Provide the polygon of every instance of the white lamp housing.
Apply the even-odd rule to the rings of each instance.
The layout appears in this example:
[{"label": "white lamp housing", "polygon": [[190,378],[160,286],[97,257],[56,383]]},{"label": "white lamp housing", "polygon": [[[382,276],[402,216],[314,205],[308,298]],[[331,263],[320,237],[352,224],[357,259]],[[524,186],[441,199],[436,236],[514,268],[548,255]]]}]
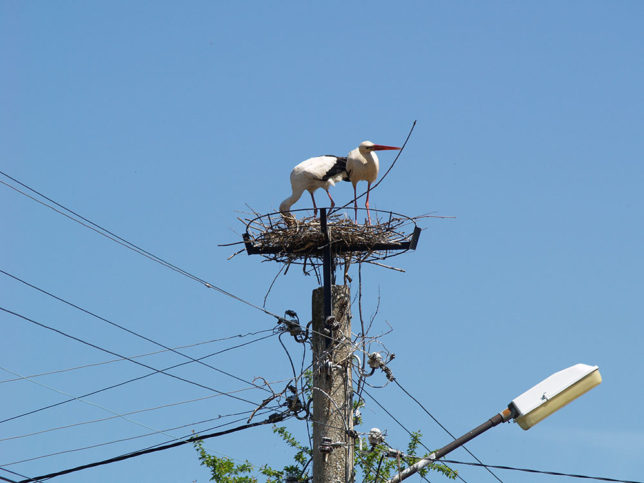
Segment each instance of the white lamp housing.
[{"label": "white lamp housing", "polygon": [[512,410],[514,419],[525,431],[554,412],[601,383],[602,379],[597,366],[591,366],[584,364],[577,364],[550,376],[512,401],[508,407]]}]

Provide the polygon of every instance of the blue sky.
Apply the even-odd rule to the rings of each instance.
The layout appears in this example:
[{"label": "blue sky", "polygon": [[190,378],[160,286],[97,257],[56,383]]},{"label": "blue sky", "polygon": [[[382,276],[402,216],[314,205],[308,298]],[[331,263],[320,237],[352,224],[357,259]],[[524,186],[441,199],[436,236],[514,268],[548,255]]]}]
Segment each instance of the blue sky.
[{"label": "blue sky", "polygon": [[[416,129],[395,168],[371,197],[372,207],[415,216],[430,212],[455,218],[425,220],[418,250],[394,260],[404,274],[369,266],[363,267],[363,311],[370,317],[381,298],[374,333],[393,331],[381,340],[397,356],[391,367],[399,381],[454,434],[464,433],[502,409],[513,398],[552,373],[578,362],[600,365],[603,385],[527,432],[508,423],[469,443],[470,450],[486,463],[644,481],[644,423],[636,411],[642,404],[643,211],[644,43],[642,2],[347,2],[304,3],[300,2],[0,2],[0,169],[134,243],[259,306],[279,267],[242,254],[226,260],[236,249],[216,246],[239,240],[248,206],[261,213],[273,211],[290,192],[288,173],[297,162],[322,153],[346,154],[366,138],[380,144],[401,145],[415,119]],[[273,328],[274,318],[176,274],[0,184],[2,270],[154,340],[175,347]],[[27,476],[35,476],[132,451],[217,424],[196,422],[254,408],[248,403],[221,397],[131,415],[138,423],[115,419],[0,442],[0,466]],[[159,374],[86,399],[102,408],[76,401],[1,424],[0,439],[212,395],[210,391]],[[112,356],[1,312],[0,381],[52,371],[106,361]],[[5,308],[120,354],[138,355],[159,349],[0,274],[0,300]],[[150,372],[131,363],[120,362],[0,384],[1,413],[10,417],[66,399],[50,387],[76,396]],[[59,481],[208,481],[192,449],[183,447],[61,477]],[[246,379],[285,380],[291,375],[289,362],[275,337],[207,359],[212,365]],[[287,464],[288,455],[267,426],[208,441],[207,450],[255,463]],[[450,440],[397,386],[369,391],[408,428],[422,431],[428,447],[440,447]],[[278,279],[265,304],[270,312],[297,311],[302,321],[310,320],[310,294],[318,282],[293,269]],[[405,431],[374,404],[367,405],[361,430],[386,429],[391,446],[405,447]],[[172,373],[226,392],[249,386],[191,363]],[[12,462],[108,442],[184,425],[183,429],[16,464]],[[194,358],[261,336],[259,335],[185,348]],[[505,482],[554,481],[558,478],[497,470]],[[497,481],[483,469],[456,466],[466,482]],[[141,359],[154,368],[181,363],[181,357],[165,353]],[[333,188],[334,199],[349,202],[352,188],[346,182]],[[382,170],[392,165],[393,153],[380,154]],[[303,423],[291,421],[288,428],[303,436]],[[248,399],[260,402],[266,395],[248,390]],[[472,461],[461,449],[450,457]],[[309,206],[304,196],[295,208]]]}]

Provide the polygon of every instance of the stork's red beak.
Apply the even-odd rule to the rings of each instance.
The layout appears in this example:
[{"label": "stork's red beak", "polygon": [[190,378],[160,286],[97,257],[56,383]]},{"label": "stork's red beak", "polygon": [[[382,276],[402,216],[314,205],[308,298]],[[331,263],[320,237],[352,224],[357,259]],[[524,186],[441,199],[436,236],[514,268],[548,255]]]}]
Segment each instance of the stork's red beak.
[{"label": "stork's red beak", "polygon": [[397,150],[401,149],[400,147],[396,147],[383,145],[374,145],[372,149],[375,150]]}]

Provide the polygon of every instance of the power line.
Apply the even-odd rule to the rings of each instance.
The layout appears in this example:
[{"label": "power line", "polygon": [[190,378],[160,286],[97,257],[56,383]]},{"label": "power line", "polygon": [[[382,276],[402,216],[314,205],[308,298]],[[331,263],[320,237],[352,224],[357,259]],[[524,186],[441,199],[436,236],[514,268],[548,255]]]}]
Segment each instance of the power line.
[{"label": "power line", "polygon": [[[23,474],[4,468],[0,467],[0,470],[4,471],[13,475],[23,478],[29,478],[29,477]],[[4,478],[4,481],[8,481],[12,483],[18,483],[13,480],[10,480],[6,478]]]},{"label": "power line", "polygon": [[[443,425],[427,410],[423,404],[422,404],[401,385],[397,379],[394,379],[394,383],[408,396],[421,407],[421,409],[449,435],[453,440],[457,438]],[[477,457],[464,445],[461,446],[465,450],[479,463],[495,478],[502,483],[502,480],[493,472]]]},{"label": "power line", "polygon": [[[130,411],[102,418],[84,421],[46,429],[30,433],[0,438],[0,442],[30,437],[35,436],[49,432],[57,431],[111,420],[145,412],[157,411],[157,410],[203,401],[222,396],[218,394],[213,394],[208,396],[159,405],[157,406]],[[237,393],[251,390],[254,388],[245,388],[227,392],[227,394]],[[271,381],[270,384],[283,383],[291,379],[276,381]],[[250,413],[254,410],[251,410],[238,413],[232,415]]]},{"label": "power line", "polygon": [[[134,382],[148,377],[158,372],[152,372],[147,374],[133,378],[93,391],[84,394],[80,396],[55,403],[33,410],[0,421],[2,423],[36,413],[48,409],[55,407],[86,397]],[[235,348],[242,347],[271,337],[275,334],[271,334],[236,346],[203,356],[202,358],[207,358]],[[190,362],[186,362],[163,368],[164,371],[188,364]],[[229,393],[219,392],[218,395],[224,395],[229,396]],[[257,404],[240,398],[236,398],[248,403]]]},{"label": "power line", "polygon": [[17,483],[27,483],[36,481],[42,479],[47,479],[67,474],[94,467],[108,464],[164,450],[207,439],[221,436],[235,432],[267,424],[272,424],[283,420],[285,415],[276,413],[270,416],[265,420],[240,426],[222,431],[199,436],[193,436],[184,440],[155,447],[137,451],[107,459],[91,463],[44,475],[23,480]]},{"label": "power line", "polygon": [[[128,422],[146,428],[144,429],[152,430],[156,431],[156,429],[134,420],[128,418],[124,415],[102,405],[86,400],[83,398],[74,398],[73,395],[37,381],[30,380],[29,382],[31,382],[45,388],[55,392],[66,396],[70,396],[78,401],[97,408],[112,414],[114,418],[119,417]],[[0,366],[0,369],[15,374],[18,374],[5,368]],[[1,438],[0,441],[4,441]]]},{"label": "power line", "polygon": [[499,465],[485,465],[480,463],[466,462],[442,459],[438,461],[447,462],[453,464],[459,464],[473,466],[488,466],[492,468],[499,469],[539,474],[555,476],[562,476],[581,479],[588,479],[592,480],[622,483],[644,483],[641,481],[616,479],[614,478],[574,474],[560,472],[540,470],[533,469]]},{"label": "power line", "polygon": [[228,291],[191,273],[144,249],[86,218],[43,194],[31,187],[2,171],[0,171],[2,175],[30,191],[60,208],[58,209],[1,180],[0,181],[4,185],[42,205],[47,207],[81,225],[137,253],[205,286],[227,296],[274,317],[280,320],[279,316]]},{"label": "power line", "polygon": [[[152,372],[133,378],[93,391],[84,394],[77,397],[80,398],[86,397],[134,382],[148,377],[152,375],[191,363],[189,360],[181,363],[166,367],[158,371],[156,369]],[[77,399],[78,398],[73,398],[55,403],[33,410],[6,419],[0,420],[0,424],[9,421],[68,403]],[[224,352],[242,347],[264,340],[275,335],[276,334],[271,334],[234,346],[200,357],[199,359],[205,359]],[[250,403],[256,406],[256,403],[230,395],[227,396],[229,397]],[[228,394],[213,389],[213,391],[224,395]]]},{"label": "power line", "polygon": [[54,294],[36,286],[18,277],[0,269],[0,273],[5,275],[27,286],[78,310],[95,318],[133,335],[156,345],[199,364],[238,380],[246,383],[257,388],[268,392],[268,390],[251,382],[229,373],[200,360],[194,358],[190,356],[147,337],[110,320],[94,313],[77,305]]},{"label": "power line", "polygon": [[[216,389],[188,379],[166,372],[165,369],[160,370],[148,365],[121,355],[115,352],[79,338],[55,328],[51,327],[20,314],[0,306],[0,310],[20,318],[24,320],[57,333],[66,337],[115,356],[120,357],[124,357],[129,361],[151,370],[155,373],[161,373],[173,378],[223,395],[224,393]],[[228,396],[236,399],[253,404],[256,404],[251,401],[233,396]],[[8,420],[3,420],[2,423]]]},{"label": "power line", "polygon": [[[18,483],[14,480],[12,480],[2,476],[0,476],[0,480],[3,481],[11,483]],[[2,469],[1,467],[0,469]]]},{"label": "power line", "polygon": [[[10,379],[0,380],[0,384],[20,381],[26,379],[31,379],[44,376],[63,373],[86,368],[99,366],[128,360],[125,358],[118,358],[95,363],[91,363],[79,366],[51,371],[20,377]],[[201,345],[209,344],[237,338],[242,338],[274,331],[274,329],[264,329],[264,330],[235,335],[222,338],[212,339],[191,344],[173,347],[176,349],[182,349],[195,347]],[[169,352],[168,350],[160,350],[141,354],[129,356],[130,359],[140,358],[159,354]]]},{"label": "power line", "polygon": [[[253,411],[244,411],[225,415],[221,415],[217,417],[211,418],[161,430],[154,430],[153,432],[122,438],[115,440],[89,445],[82,447],[63,450],[47,454],[31,457],[24,459],[7,463],[3,463],[3,466],[9,466],[33,461],[59,455],[73,453],[105,446],[161,434],[169,435],[167,432],[199,425],[229,417],[238,415],[251,413]],[[242,418],[222,424],[217,427],[221,427],[242,421],[246,418]],[[186,438],[183,437],[179,438],[173,438],[172,441]],[[277,407],[273,407],[264,413],[277,408]]]}]

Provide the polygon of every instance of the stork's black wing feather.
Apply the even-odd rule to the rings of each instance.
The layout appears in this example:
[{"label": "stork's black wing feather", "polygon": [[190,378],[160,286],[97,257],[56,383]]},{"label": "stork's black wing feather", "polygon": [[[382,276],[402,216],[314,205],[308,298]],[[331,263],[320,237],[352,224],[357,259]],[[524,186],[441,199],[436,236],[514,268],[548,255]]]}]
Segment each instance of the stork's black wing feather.
[{"label": "stork's black wing feather", "polygon": [[326,155],[326,156],[335,158],[335,162],[331,168],[323,175],[322,180],[326,181],[331,178],[341,174],[343,175],[342,179],[345,181],[349,180],[348,174],[346,170],[347,157],[339,157],[332,155]]}]

